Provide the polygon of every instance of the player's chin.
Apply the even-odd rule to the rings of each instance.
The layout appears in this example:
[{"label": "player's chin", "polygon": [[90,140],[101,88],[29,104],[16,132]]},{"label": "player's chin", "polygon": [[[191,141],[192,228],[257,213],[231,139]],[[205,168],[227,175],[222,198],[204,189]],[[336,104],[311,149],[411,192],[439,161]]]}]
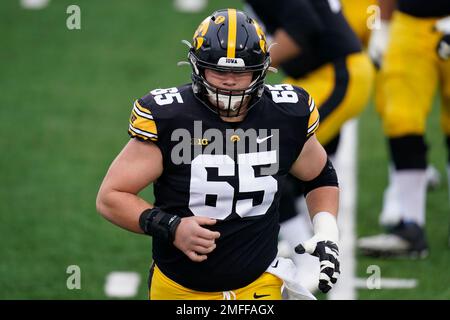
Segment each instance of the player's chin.
[{"label": "player's chin", "polygon": [[222,116],[228,116],[226,117],[234,116],[238,115],[239,108],[233,108],[230,106],[224,106],[226,105],[222,102],[214,102],[212,104],[218,113]]},{"label": "player's chin", "polygon": [[229,118],[236,117],[242,115],[242,113],[240,112],[224,109],[218,109],[218,112],[220,116],[229,117]]}]

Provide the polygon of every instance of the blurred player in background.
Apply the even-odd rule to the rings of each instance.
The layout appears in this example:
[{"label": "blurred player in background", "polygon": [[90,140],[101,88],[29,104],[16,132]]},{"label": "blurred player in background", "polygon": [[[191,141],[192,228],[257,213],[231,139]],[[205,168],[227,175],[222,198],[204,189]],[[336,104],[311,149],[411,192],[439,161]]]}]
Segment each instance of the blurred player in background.
[{"label": "blurred player in background", "polygon": [[[379,46],[378,56],[373,56],[381,67],[381,79],[377,89],[380,93],[382,101],[376,105],[382,119],[384,132],[388,140],[390,154],[393,165],[390,176],[390,184],[385,196],[382,215],[380,219],[381,223],[388,227],[388,233],[360,239],[358,245],[365,254],[380,256],[401,256],[425,257],[428,251],[428,247],[425,231],[426,190],[429,179],[427,179],[427,146],[424,138],[426,121],[438,87],[440,86],[441,102],[441,126],[446,138],[447,147],[450,151],[450,63],[448,59],[448,35],[450,31],[449,20],[444,18],[450,14],[450,1],[444,0],[379,0],[383,25],[389,29],[388,44]],[[392,197],[391,201],[386,201],[386,195]],[[390,208],[386,208],[388,203],[395,204]],[[387,46],[386,52],[382,51]]]},{"label": "blurred player in background", "polygon": [[[336,282],[339,274],[337,216],[339,193],[336,173],[324,149],[316,138],[315,132],[319,125],[319,113],[312,97],[303,89],[289,85],[265,85],[264,81],[271,61],[264,33],[257,22],[239,10],[228,9],[217,11],[203,21],[196,31],[188,53],[189,64],[192,68],[192,84],[166,89],[156,89],[134,103],[129,125],[129,133],[132,138],[113,162],[100,188],[97,199],[97,209],[105,218],[128,230],[152,236],[153,263],[150,276],[150,299],[280,299],[283,282],[288,291],[297,297],[312,298],[311,294],[299,286],[294,280],[292,261],[276,257],[279,226],[279,203],[282,187],[289,172],[303,183],[306,199],[314,228],[314,235],[295,248],[297,253],[308,253],[320,258],[319,274],[315,280],[320,290],[327,293]],[[154,186],[155,203],[151,204],[138,196],[139,192],[152,182]]]},{"label": "blurred player in background", "polygon": [[[350,25],[362,42],[375,66],[379,69],[381,65],[383,56],[388,44],[389,36],[390,21],[381,18],[381,11],[377,0],[342,0],[343,12]],[[393,165],[390,165],[388,170],[389,178],[389,183],[385,190],[380,218],[380,224],[386,227],[393,226],[398,223],[400,214],[400,206],[396,192],[397,190],[392,186]],[[426,175],[428,189],[433,190],[440,186],[441,182],[440,174],[432,164],[427,166]],[[382,110],[384,101],[383,96],[383,91],[381,86],[382,78],[378,71],[375,78],[375,102],[377,110]]]},{"label": "blurred player in background", "polygon": [[[247,0],[250,10],[261,20],[271,37],[271,41],[277,44],[271,48],[272,65],[280,67],[288,77],[283,82],[306,88],[315,97],[316,105],[319,109],[321,124],[317,132],[318,139],[324,146],[329,156],[333,158],[338,146],[341,128],[346,121],[358,115],[368,103],[373,83],[374,69],[367,55],[363,53],[361,43],[344,18],[339,1],[319,0],[281,0],[277,1],[261,0]],[[287,251],[288,255],[293,252],[293,245],[309,237],[311,233],[308,220],[301,215],[297,216],[297,204],[303,188],[295,179],[290,179],[280,203],[280,212],[281,232],[280,251]],[[311,291],[315,285],[314,280],[317,276],[317,261],[312,257],[295,255],[294,259],[298,268],[298,280]]]},{"label": "blurred player in background", "polygon": [[[363,47],[367,48],[369,41],[371,35],[372,27],[371,23],[377,18],[376,15],[377,14],[376,10],[373,6],[377,5],[377,0],[341,0],[343,12],[344,15],[352,29],[360,40],[363,45]],[[380,25],[381,29],[383,27]]]}]

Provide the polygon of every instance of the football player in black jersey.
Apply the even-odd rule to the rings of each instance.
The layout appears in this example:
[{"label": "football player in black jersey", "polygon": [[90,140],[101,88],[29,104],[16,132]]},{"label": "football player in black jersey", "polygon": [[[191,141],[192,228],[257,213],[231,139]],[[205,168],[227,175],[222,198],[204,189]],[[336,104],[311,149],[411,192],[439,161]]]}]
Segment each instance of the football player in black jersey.
[{"label": "football player in black jersey", "polygon": [[[277,257],[277,245],[279,226],[278,208],[281,189],[288,172],[303,181],[306,189],[306,198],[315,232],[314,237],[295,247],[298,253],[308,253],[319,257],[321,270],[318,286],[324,292],[330,291],[339,274],[337,213],[338,209],[338,186],[337,177],[324,149],[314,135],[319,123],[319,115],[313,99],[305,90],[289,85],[265,85],[264,80],[270,65],[270,57],[264,33],[255,20],[235,9],[218,10],[203,21],[196,31],[189,50],[188,59],[193,71],[191,84],[165,89],[156,89],[134,102],[129,124],[129,133],[132,138],[113,162],[106,175],[97,196],[97,209],[106,219],[128,230],[152,236],[154,264],[151,269],[149,299],[280,299],[283,281],[289,281],[285,272],[290,263]],[[151,184],[154,188],[155,201],[152,205],[137,195],[139,191]]]}]

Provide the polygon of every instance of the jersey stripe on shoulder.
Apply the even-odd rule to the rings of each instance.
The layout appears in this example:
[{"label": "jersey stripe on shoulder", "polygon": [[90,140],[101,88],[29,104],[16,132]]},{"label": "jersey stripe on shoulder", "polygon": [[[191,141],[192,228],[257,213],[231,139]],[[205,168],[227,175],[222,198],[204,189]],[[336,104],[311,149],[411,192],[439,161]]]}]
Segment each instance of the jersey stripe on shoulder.
[{"label": "jersey stripe on shoulder", "polygon": [[156,124],[150,110],[142,107],[137,99],[134,103],[129,122],[129,127],[128,131],[131,137],[138,137],[144,140],[148,140],[157,141],[157,129]]},{"label": "jersey stripe on shoulder", "polygon": [[143,108],[140,104],[138,100],[137,99],[134,103],[133,110],[136,114],[142,117],[146,118],[150,120],[153,120],[153,117],[150,111],[150,110]]},{"label": "jersey stripe on shoulder", "polygon": [[157,135],[146,132],[138,129],[134,127],[130,124],[129,127],[129,134],[133,137],[138,137],[142,139],[147,140],[149,139],[153,141],[157,141]]},{"label": "jersey stripe on shoulder", "polygon": [[308,104],[310,109],[310,114],[308,124],[307,136],[309,137],[310,136],[316,131],[319,126],[320,118],[318,110],[316,106],[315,105],[314,99],[310,96],[308,100]]},{"label": "jersey stripe on shoulder", "polygon": [[310,113],[312,112],[315,107],[315,102],[313,98],[311,97],[313,96],[309,96],[309,99],[308,104],[310,108]]}]

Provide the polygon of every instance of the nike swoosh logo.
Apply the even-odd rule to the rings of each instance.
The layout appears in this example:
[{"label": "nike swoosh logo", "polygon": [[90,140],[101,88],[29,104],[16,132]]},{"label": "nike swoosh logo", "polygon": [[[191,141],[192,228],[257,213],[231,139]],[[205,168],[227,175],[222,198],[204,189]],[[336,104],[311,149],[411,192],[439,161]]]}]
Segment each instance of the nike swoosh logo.
[{"label": "nike swoosh logo", "polygon": [[277,260],[275,264],[276,265],[271,266],[274,268],[277,268],[279,260]]},{"label": "nike swoosh logo", "polygon": [[270,296],[270,294],[265,294],[259,295],[255,293],[254,292],[253,298],[256,299],[261,299],[259,298]]},{"label": "nike swoosh logo", "polygon": [[257,136],[256,142],[259,144],[271,138],[272,137],[274,136],[272,135],[269,136],[261,139],[258,137]]}]

